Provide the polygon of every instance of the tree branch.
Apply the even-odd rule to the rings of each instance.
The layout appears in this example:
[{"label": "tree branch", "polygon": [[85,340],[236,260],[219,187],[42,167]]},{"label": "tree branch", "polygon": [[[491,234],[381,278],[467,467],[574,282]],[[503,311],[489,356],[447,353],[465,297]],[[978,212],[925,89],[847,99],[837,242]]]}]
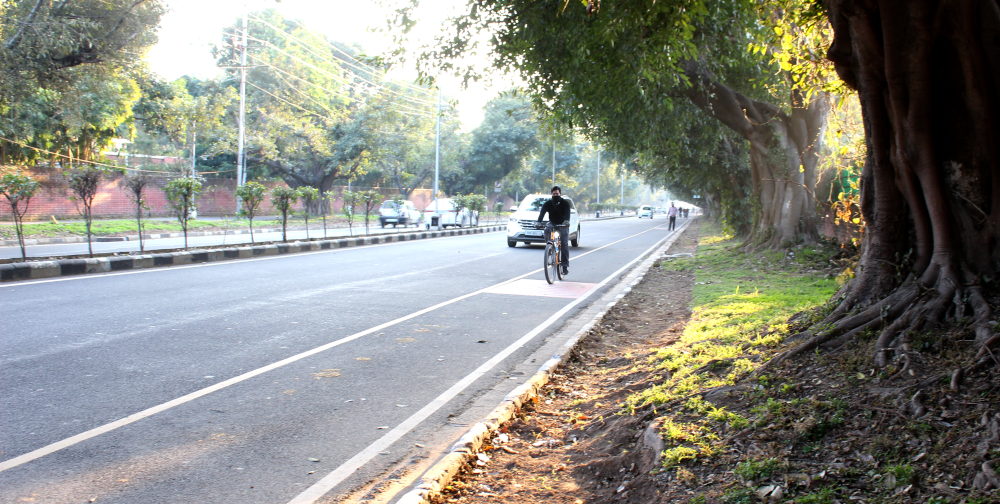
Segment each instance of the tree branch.
[{"label": "tree branch", "polygon": [[685,90],[685,95],[700,108],[748,140],[754,127],[765,123],[781,115],[780,110],[773,105],[753,100],[716,81],[693,62],[687,62],[682,65],[687,77],[692,81],[692,85]]},{"label": "tree branch", "polygon": [[36,0],[35,4],[29,13],[28,17],[21,25],[18,30],[5,44],[5,48],[8,50],[14,49],[20,42],[27,27],[32,24],[44,0]]}]

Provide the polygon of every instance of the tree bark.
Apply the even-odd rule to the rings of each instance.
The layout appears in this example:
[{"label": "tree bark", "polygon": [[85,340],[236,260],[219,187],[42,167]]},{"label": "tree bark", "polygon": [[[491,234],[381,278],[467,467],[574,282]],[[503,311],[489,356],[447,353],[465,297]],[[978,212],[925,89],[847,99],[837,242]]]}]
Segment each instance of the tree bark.
[{"label": "tree bark", "polygon": [[995,293],[1000,253],[997,233],[1000,228],[1000,207],[992,205],[1000,194],[998,124],[1000,108],[996,91],[1000,82],[1000,6],[996,0],[926,0],[907,2],[891,0],[827,0],[828,14],[836,36],[828,54],[842,78],[860,94],[869,154],[862,174],[861,206],[867,225],[856,277],[842,289],[838,306],[819,326],[828,326],[789,355],[844,341],[865,330],[878,330],[875,363],[885,365],[893,359],[906,359],[910,334],[940,323],[965,323],[978,345],[981,359],[996,339],[988,323],[992,312],[985,298]]},{"label": "tree bark", "polygon": [[791,114],[786,114],[774,105],[753,100],[712,79],[693,64],[688,64],[684,70],[693,84],[688,90],[688,98],[703,110],[717,119],[749,142],[751,183],[757,206],[748,243],[755,246],[782,247],[791,244],[816,241],[818,234],[817,203],[814,190],[817,180],[817,167],[820,141],[829,107],[825,94],[807,104],[793,96]]}]

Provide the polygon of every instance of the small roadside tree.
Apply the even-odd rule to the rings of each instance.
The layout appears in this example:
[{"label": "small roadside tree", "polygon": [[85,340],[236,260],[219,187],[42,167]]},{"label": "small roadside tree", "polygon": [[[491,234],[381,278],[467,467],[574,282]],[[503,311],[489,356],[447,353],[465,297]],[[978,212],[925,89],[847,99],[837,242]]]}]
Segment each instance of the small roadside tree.
[{"label": "small roadside tree", "polygon": [[184,177],[171,180],[165,187],[166,196],[183,230],[185,247],[188,248],[188,228],[192,213],[196,206],[196,199],[202,189],[202,184],[199,180],[189,177]]},{"label": "small roadside tree", "polygon": [[468,201],[469,195],[455,195],[451,198],[453,205],[453,211],[455,214],[454,222],[461,227],[462,224],[462,218],[461,216],[464,210],[468,208],[469,200]]},{"label": "small roadside tree", "polygon": [[478,226],[478,216],[485,212],[488,199],[485,195],[479,194],[468,194],[466,202],[466,206],[470,211],[472,215],[470,217],[470,225]]},{"label": "small roadside tree", "polygon": [[251,238],[251,244],[255,243],[254,236],[253,221],[260,207],[266,196],[266,187],[260,183],[255,181],[251,181],[237,188],[236,193],[242,203],[242,207],[239,214],[248,218]]},{"label": "small roadside tree", "polygon": [[287,222],[289,217],[293,212],[292,207],[299,197],[298,191],[284,186],[274,187],[271,193],[273,206],[281,212],[282,232],[282,241],[287,243]]},{"label": "small roadside tree", "polygon": [[142,221],[142,211],[148,207],[145,197],[145,191],[150,181],[148,176],[144,173],[140,172],[126,174],[121,180],[120,185],[127,190],[130,199],[135,206],[135,216],[139,241],[140,252],[144,252],[144,240],[143,233],[144,227]]},{"label": "small roadside tree", "polygon": [[360,193],[352,191],[345,191],[343,194],[343,204],[342,211],[347,219],[350,235],[353,236],[353,222],[357,214],[356,213],[357,208],[360,203],[361,199]]},{"label": "small roadside tree", "polygon": [[303,216],[305,221],[306,235],[306,239],[309,239],[309,225],[310,209],[316,202],[320,200],[320,194],[317,188],[309,186],[302,186],[297,189],[299,198],[300,198],[303,204]]},{"label": "small roadside tree", "polygon": [[72,198],[76,204],[77,210],[84,218],[88,244],[88,255],[93,257],[92,237],[93,203],[98,191],[102,172],[99,168],[88,166],[88,167],[72,170],[68,175],[68,185],[73,194]]},{"label": "small roadside tree", "polygon": [[364,211],[365,235],[369,234],[369,222],[370,216],[375,207],[380,204],[383,195],[379,192],[374,190],[369,190],[360,192],[360,202]]},{"label": "small roadside tree", "polygon": [[27,259],[24,239],[23,218],[27,211],[29,202],[39,187],[39,183],[29,176],[18,173],[7,173],[0,176],[0,194],[6,199],[11,211],[14,220],[15,228],[22,256],[22,261]]},{"label": "small roadside tree", "polygon": [[336,194],[331,192],[324,193],[321,193],[320,199],[321,215],[323,223],[323,234],[324,238],[327,238],[327,215],[331,207],[331,203],[336,199]]}]

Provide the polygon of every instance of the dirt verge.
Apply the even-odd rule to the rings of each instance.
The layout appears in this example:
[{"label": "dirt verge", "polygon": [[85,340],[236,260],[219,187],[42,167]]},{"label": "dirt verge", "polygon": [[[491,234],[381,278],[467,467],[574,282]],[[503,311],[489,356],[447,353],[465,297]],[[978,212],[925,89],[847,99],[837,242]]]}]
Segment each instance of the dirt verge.
[{"label": "dirt verge", "polygon": [[[943,328],[921,337],[907,367],[874,368],[872,359],[874,340],[861,338],[839,349],[811,354],[750,377],[730,388],[702,391],[701,397],[749,419],[749,425],[715,439],[716,455],[665,469],[662,465],[663,440],[659,420],[669,414],[682,414],[680,405],[625,413],[621,405],[630,394],[663,381],[665,371],[656,368],[651,356],[678,339],[687,322],[693,278],[689,273],[654,268],[581,342],[571,359],[543,390],[538,400],[523,409],[517,419],[505,426],[436,502],[471,504],[710,503],[737,504],[792,502],[801,504],[872,503],[983,504],[1000,502],[1000,378],[994,365],[962,377],[949,374],[969,355],[971,337],[959,328]],[[694,253],[699,229],[692,225],[668,253]]]}]

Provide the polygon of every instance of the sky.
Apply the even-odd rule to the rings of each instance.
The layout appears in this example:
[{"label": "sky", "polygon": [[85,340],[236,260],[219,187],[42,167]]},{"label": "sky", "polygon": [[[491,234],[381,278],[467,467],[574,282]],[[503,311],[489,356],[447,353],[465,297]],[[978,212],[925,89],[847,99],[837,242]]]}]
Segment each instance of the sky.
[{"label": "sky", "polygon": [[[211,54],[211,47],[220,41],[224,28],[237,22],[245,9],[252,11],[273,8],[289,19],[298,20],[309,29],[323,34],[330,40],[359,45],[371,56],[391,49],[392,35],[378,30],[386,25],[385,21],[392,11],[390,7],[401,0],[163,0],[169,9],[161,21],[158,43],[147,54],[146,59],[152,71],[169,81],[185,75],[203,78],[219,77],[222,73]],[[471,130],[481,122],[485,103],[497,94],[500,88],[478,85],[470,89],[463,89],[458,79],[448,76],[440,76],[439,84],[444,94],[458,98],[458,111],[464,130]],[[428,42],[441,31],[441,25],[449,14],[461,12],[465,0],[421,0],[418,10],[418,25],[413,29],[417,40]],[[392,74],[394,79],[410,80],[415,75],[412,70],[400,69]],[[500,77],[501,87],[508,87],[513,80]]]}]

